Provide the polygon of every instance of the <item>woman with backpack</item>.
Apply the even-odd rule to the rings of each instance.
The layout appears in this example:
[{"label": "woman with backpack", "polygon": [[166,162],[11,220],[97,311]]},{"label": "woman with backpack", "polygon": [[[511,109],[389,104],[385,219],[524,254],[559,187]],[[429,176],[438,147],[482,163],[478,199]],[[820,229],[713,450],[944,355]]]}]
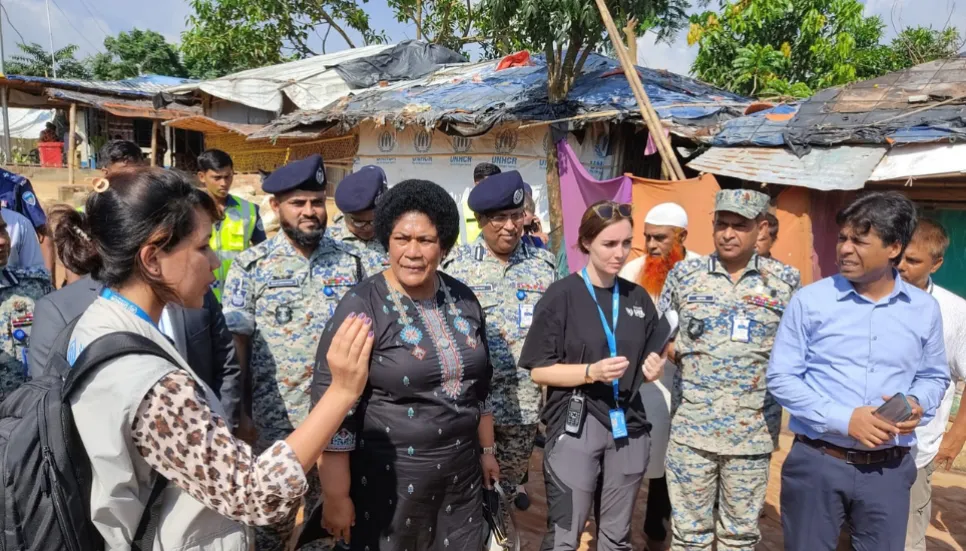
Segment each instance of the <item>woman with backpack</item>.
[{"label": "woman with backpack", "polygon": [[327,356],[334,383],[298,430],[257,457],[248,445],[233,437],[216,395],[179,356],[171,342],[163,335],[165,304],[172,303],[199,309],[219,261],[208,245],[217,210],[210,196],[177,171],[138,167],[112,174],[110,180],[100,180],[88,199],[83,217],[65,219],[72,224],[67,242],[72,258],[83,260],[80,268],[105,285],[105,289],[78,321],[67,349],[67,362],[75,366],[84,349],[102,336],[124,332],[144,336],[177,361],[139,352],[100,364],[71,395],[71,412],[91,465],[90,513],[93,524],[104,539],[106,549],[129,549],[141,534],[141,518],[159,474],[169,481],[161,494],[156,536],[144,548],[248,551],[251,540],[244,525],[269,525],[295,514],[307,487],[305,474],[317,461],[365,386],[372,343],[371,321],[364,315],[351,316],[338,328]]}]

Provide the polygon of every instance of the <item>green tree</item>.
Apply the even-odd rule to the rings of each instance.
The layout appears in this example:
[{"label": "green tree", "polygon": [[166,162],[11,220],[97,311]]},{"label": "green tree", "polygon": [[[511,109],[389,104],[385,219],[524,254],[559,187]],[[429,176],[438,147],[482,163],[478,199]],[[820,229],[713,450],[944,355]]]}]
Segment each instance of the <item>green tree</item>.
[{"label": "green tree", "polygon": [[864,61],[868,67],[868,71],[877,75],[900,70],[938,59],[955,57],[963,44],[959,30],[953,27],[940,30],[920,26],[904,28],[887,46],[880,46],[874,51],[869,53]]},{"label": "green tree", "polygon": [[[48,50],[36,43],[27,44],[18,42],[17,47],[22,53],[13,55],[5,65],[6,74],[14,74],[28,76],[53,77],[51,56]],[[78,47],[72,44],[53,52],[56,61],[58,78],[69,78],[88,79],[91,75],[85,64],[74,57]]]},{"label": "green tree", "polygon": [[102,80],[117,80],[134,77],[145,74],[153,74],[180,77],[187,77],[187,72],[181,61],[179,52],[176,46],[169,44],[161,34],[150,30],[144,31],[135,28],[132,32],[120,32],[117,37],[107,37],[104,42],[106,53],[98,53],[93,56],[90,63],[94,78]]},{"label": "green tree", "polygon": [[[367,15],[355,0],[188,0],[194,12],[188,19],[188,28],[182,35],[182,50],[184,54],[184,63],[190,75],[199,78],[211,78],[246,69],[274,64],[324,53],[330,31],[334,31],[352,48],[358,46],[346,29],[353,29],[361,35],[365,44],[382,42],[385,38],[383,34],[372,29]],[[311,31],[322,37],[322,52],[315,52],[308,44]]]},{"label": "green tree", "polygon": [[480,30],[486,28],[488,13],[483,5],[463,0],[387,0],[388,5],[395,11],[397,21],[414,25],[416,29],[416,38],[428,42],[442,45],[459,52],[466,44],[480,42],[484,40]]},{"label": "green tree", "polygon": [[[608,39],[602,17],[594,0],[484,0],[484,5],[490,15],[495,47],[498,53],[507,53],[522,47],[545,54],[548,71],[548,96],[551,103],[560,103],[566,100],[575,80],[581,74],[588,56]],[[669,39],[687,23],[686,10],[690,5],[687,0],[605,0],[618,27],[630,21],[647,22],[660,38]],[[547,184],[552,228],[562,228],[562,219],[557,153],[555,146],[548,150]],[[559,250],[561,239],[553,239],[554,251]]]}]

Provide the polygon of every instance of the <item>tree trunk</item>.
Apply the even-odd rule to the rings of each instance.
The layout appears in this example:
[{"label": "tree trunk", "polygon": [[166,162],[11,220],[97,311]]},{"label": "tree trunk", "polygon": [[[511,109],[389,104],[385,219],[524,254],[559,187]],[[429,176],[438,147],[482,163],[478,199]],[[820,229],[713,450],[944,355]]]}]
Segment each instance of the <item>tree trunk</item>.
[{"label": "tree trunk", "polygon": [[[564,241],[563,217],[559,172],[558,168],[559,162],[556,144],[552,140],[547,152],[547,170],[546,181],[550,229],[549,233],[551,250],[556,257],[565,246]],[[565,84],[559,74],[551,71],[548,76],[548,97],[551,103],[560,103],[566,98],[567,93]],[[547,131],[552,134],[552,128],[548,127]]]}]

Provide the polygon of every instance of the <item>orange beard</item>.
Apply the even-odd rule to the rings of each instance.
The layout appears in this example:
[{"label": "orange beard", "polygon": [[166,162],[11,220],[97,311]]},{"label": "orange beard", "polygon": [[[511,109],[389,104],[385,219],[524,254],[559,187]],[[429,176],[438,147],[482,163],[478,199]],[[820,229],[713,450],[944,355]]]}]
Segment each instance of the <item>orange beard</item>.
[{"label": "orange beard", "polygon": [[666,278],[670,271],[677,263],[685,258],[684,247],[679,243],[675,243],[667,257],[657,257],[647,256],[643,267],[639,274],[638,283],[653,297],[658,296],[662,291]]}]

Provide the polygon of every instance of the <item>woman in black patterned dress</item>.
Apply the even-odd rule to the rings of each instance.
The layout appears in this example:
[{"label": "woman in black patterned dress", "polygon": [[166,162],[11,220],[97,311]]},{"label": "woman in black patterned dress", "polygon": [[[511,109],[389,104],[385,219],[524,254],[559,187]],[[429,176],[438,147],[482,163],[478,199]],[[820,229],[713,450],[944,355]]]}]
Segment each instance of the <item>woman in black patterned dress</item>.
[{"label": "woman in black patterned dress", "polygon": [[375,217],[376,235],[388,252],[391,268],[360,283],[343,298],[320,341],[313,384],[313,396],[321,396],[331,381],[325,356],[333,331],[345,319],[362,313],[372,320],[375,336],[368,387],[326,451],[320,473],[324,496],[323,525],[334,536],[347,540],[353,550],[444,551],[480,551],[488,529],[482,513],[482,486],[500,475],[493,453],[493,425],[488,403],[490,372],[482,308],[473,293],[463,284],[437,270],[441,260],[455,244],[460,227],[456,202],[441,187],[426,181],[410,180],[396,185],[381,198]]}]

